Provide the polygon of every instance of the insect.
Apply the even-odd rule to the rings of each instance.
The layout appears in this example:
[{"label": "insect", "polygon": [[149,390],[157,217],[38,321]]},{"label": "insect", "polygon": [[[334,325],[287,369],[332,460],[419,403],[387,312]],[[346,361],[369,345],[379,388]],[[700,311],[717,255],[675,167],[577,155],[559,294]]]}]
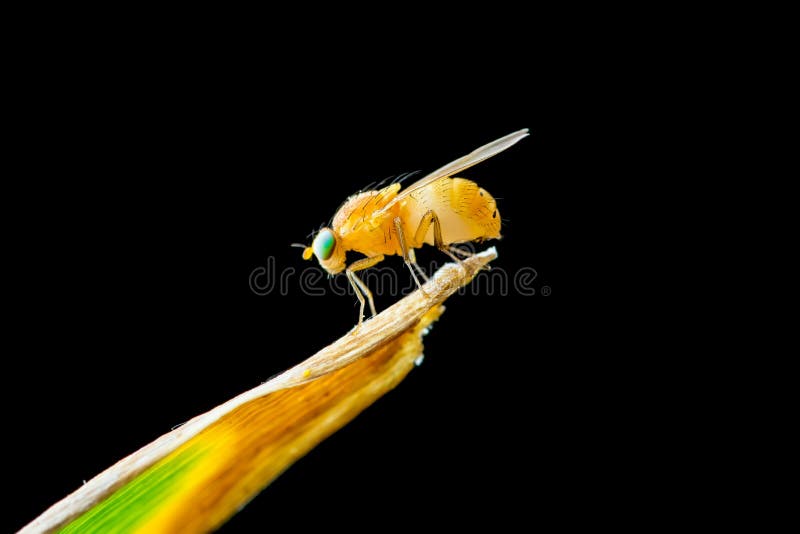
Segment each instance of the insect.
[{"label": "insect", "polygon": [[[359,319],[355,330],[363,323],[366,296],[372,315],[376,314],[372,292],[355,273],[373,266],[384,260],[387,255],[401,255],[418,287],[423,289],[417,273],[428,279],[416,262],[414,250],[424,244],[433,245],[458,262],[456,254],[469,255],[454,244],[500,237],[501,220],[493,197],[474,182],[454,175],[507,149],[528,135],[528,129],[522,129],[489,143],[425,176],[401,191],[401,184],[395,183],[380,189],[364,191],[351,196],[344,202],[333,217],[331,227],[322,228],[315,236],[311,246],[295,245],[303,248],[303,258],[309,260],[313,254],[325,270],[333,275],[344,271],[360,303]],[[345,257],[347,251],[356,251],[367,256],[347,265]]]}]

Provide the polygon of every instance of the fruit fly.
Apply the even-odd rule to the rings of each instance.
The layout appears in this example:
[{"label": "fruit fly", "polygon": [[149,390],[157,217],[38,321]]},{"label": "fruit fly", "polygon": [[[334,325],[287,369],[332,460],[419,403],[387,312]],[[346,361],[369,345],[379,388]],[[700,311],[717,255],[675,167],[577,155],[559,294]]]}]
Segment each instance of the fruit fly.
[{"label": "fruit fly", "polygon": [[[401,255],[418,287],[423,289],[417,273],[428,279],[416,262],[414,250],[424,244],[433,245],[458,262],[461,260],[452,253],[468,255],[454,244],[500,237],[501,220],[493,197],[474,182],[454,175],[507,149],[528,135],[528,129],[523,129],[512,133],[483,146],[425,176],[401,191],[401,184],[395,183],[383,188],[361,192],[349,197],[341,206],[333,217],[331,227],[322,228],[315,236],[311,246],[297,245],[304,248],[302,257],[308,261],[313,254],[325,270],[333,275],[344,271],[360,303],[358,328],[364,320],[365,296],[373,316],[376,314],[372,293],[355,272],[371,267],[384,260],[387,255]],[[347,251],[356,251],[367,256],[346,266],[345,258]]]}]

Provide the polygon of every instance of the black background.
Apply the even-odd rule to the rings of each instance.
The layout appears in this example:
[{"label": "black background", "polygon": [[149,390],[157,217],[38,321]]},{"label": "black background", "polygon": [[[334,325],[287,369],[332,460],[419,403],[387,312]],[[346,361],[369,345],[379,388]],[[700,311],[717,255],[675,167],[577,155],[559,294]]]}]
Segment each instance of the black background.
[{"label": "black background", "polygon": [[[532,135],[502,154],[464,173],[495,195],[504,224],[496,265],[511,275],[526,266],[537,270],[533,296],[488,294],[455,296],[447,302],[447,311],[424,340],[426,359],[403,383],[293,466],[221,529],[224,533],[258,530],[282,517],[302,517],[307,526],[365,527],[366,518],[415,526],[429,520],[451,524],[490,519],[502,527],[531,519],[560,525],[607,512],[606,489],[617,483],[618,461],[636,445],[620,438],[620,430],[635,417],[620,417],[621,400],[614,387],[623,363],[598,353],[596,332],[583,321],[598,299],[613,300],[613,280],[598,274],[593,218],[584,210],[598,186],[595,140],[611,134],[589,114],[584,80],[571,78],[542,83],[507,80],[493,91],[458,100],[458,87],[434,87],[408,81],[408,89],[386,97],[367,86],[345,93],[305,90],[254,74],[172,85],[157,78],[109,81],[110,91],[51,119],[56,149],[39,156],[46,179],[33,178],[19,200],[28,208],[14,233],[13,289],[21,294],[9,326],[10,403],[7,426],[15,430],[6,445],[17,459],[10,475],[17,489],[12,528],[17,528],[108,466],[181,423],[297,363],[348,331],[357,317],[354,296],[306,296],[294,284],[287,295],[257,296],[249,287],[250,274],[273,257],[278,268],[305,269],[299,250],[288,247],[328,221],[343,198],[373,181],[408,171],[429,171],[513,130],[529,127]],[[409,275],[398,257],[386,261],[404,282]],[[446,259],[433,251],[421,251],[420,264]],[[378,295],[379,311],[398,297]]]}]

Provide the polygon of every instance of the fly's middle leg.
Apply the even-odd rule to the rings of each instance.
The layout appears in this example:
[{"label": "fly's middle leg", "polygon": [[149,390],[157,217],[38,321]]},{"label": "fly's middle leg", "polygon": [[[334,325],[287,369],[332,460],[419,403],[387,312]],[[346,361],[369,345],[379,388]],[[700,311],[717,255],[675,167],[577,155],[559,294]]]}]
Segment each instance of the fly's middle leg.
[{"label": "fly's middle leg", "polygon": [[419,289],[423,294],[427,295],[422,286],[417,276],[417,272],[422,275],[423,279],[427,282],[428,278],[422,270],[416,263],[416,260],[413,248],[409,248],[407,245],[402,227],[402,222],[400,217],[394,217],[394,223],[402,253],[404,261],[409,268],[414,279]]},{"label": "fly's middle leg", "polygon": [[411,265],[422,278],[427,283],[429,279],[422,268],[418,264],[416,260],[415,254],[415,250],[412,248],[408,248],[408,254]]}]

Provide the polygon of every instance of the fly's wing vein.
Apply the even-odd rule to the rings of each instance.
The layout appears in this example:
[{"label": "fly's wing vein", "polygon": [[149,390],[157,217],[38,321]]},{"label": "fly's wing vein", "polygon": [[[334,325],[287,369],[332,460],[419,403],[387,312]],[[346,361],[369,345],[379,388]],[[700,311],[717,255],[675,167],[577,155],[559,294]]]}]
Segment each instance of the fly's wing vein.
[{"label": "fly's wing vein", "polygon": [[448,164],[425,176],[400,192],[396,197],[379,211],[384,212],[397,202],[426,186],[438,180],[452,175],[467,169],[507,149],[530,134],[527,128],[512,133],[478,148],[470,153]]}]

